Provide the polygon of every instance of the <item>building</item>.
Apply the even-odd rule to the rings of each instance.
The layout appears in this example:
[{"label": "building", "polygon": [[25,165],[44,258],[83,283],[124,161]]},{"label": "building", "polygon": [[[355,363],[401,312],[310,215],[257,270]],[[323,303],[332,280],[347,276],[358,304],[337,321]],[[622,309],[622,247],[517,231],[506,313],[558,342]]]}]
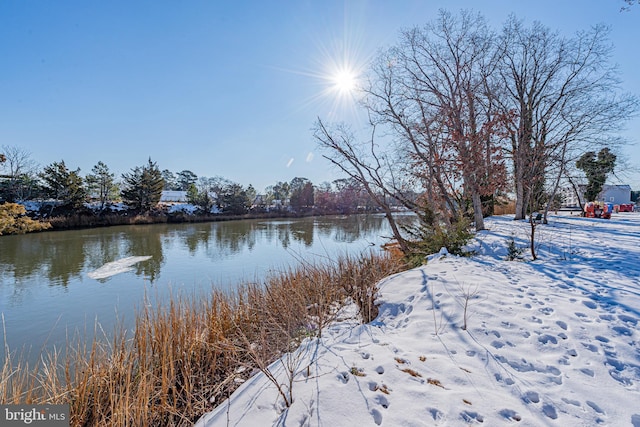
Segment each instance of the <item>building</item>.
[{"label": "building", "polygon": [[161,203],[187,203],[187,191],[181,191],[163,190],[160,200]]},{"label": "building", "polygon": [[[631,203],[631,189],[630,185],[611,185],[605,184],[596,201],[614,204],[615,205],[626,204]],[[575,192],[572,187],[566,187],[561,190],[562,200],[563,200],[562,207],[573,207],[582,205],[586,202],[584,199],[584,192],[586,188],[586,185],[582,184],[577,186],[581,203],[579,203]]]}]

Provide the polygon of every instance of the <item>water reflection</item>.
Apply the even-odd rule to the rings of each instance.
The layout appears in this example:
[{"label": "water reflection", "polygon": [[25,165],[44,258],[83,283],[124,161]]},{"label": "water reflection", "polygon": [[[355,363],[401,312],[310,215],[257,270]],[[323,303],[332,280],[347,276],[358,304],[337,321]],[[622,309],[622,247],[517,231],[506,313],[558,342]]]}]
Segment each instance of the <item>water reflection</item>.
[{"label": "water reflection", "polygon": [[[11,349],[19,349],[26,345],[37,349],[46,341],[48,345],[60,345],[75,330],[91,330],[94,321],[98,320],[107,332],[114,326],[117,318],[127,319],[126,327],[131,327],[135,312],[150,296],[164,298],[171,293],[186,292],[190,294],[209,291],[213,287],[220,289],[231,289],[242,281],[253,280],[279,268],[295,265],[298,261],[323,260],[347,253],[354,254],[370,250],[372,242],[379,246],[390,233],[383,216],[353,216],[292,219],[250,220],[193,224],[167,224],[114,227],[0,237],[0,313],[4,316],[6,335],[0,329],[0,342],[7,341]],[[127,258],[140,256],[152,258],[134,264],[132,270],[97,279],[91,278],[88,274],[109,263]]]},{"label": "water reflection", "polygon": [[10,281],[15,288],[30,280],[45,281],[49,285],[67,286],[71,282],[109,262],[131,256],[151,256],[151,260],[135,265],[135,273],[152,283],[157,280],[166,261],[164,251],[184,247],[189,255],[205,253],[208,258],[216,260],[232,256],[247,251],[252,252],[257,245],[278,246],[288,250],[294,244],[310,249],[318,240],[350,243],[363,239],[378,239],[386,223],[382,216],[351,216],[347,217],[325,217],[290,220],[255,220],[220,222],[196,224],[175,224],[146,225],[44,233],[20,236],[4,236],[0,238],[0,272],[5,287]]}]

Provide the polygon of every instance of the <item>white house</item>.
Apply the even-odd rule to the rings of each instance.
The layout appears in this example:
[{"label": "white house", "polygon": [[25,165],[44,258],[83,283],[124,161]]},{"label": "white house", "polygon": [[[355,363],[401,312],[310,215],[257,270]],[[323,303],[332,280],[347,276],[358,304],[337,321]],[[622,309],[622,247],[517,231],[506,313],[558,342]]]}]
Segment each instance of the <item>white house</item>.
[{"label": "white house", "polygon": [[[631,189],[630,185],[611,185],[605,184],[596,201],[611,203],[615,205],[631,203]],[[580,205],[575,192],[572,187],[566,187],[561,190],[561,192],[563,203],[562,202],[563,207],[571,207]],[[577,186],[581,203],[584,205],[584,192],[587,186],[582,184]]]},{"label": "white house", "polygon": [[187,203],[187,191],[179,191],[163,190],[160,200],[161,203]]}]

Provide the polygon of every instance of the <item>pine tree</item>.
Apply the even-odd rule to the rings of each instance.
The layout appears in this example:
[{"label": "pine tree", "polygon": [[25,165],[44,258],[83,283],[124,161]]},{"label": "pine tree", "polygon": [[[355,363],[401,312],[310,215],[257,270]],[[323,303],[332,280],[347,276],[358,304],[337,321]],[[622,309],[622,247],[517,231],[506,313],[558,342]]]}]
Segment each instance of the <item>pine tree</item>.
[{"label": "pine tree", "polygon": [[63,206],[69,206],[73,208],[79,208],[85,200],[87,195],[83,185],[83,179],[79,174],[80,170],[79,168],[74,171],[69,170],[63,161],[55,162],[44,168],[40,176],[43,182],[43,188],[47,196],[61,202]]},{"label": "pine tree", "polygon": [[126,203],[135,209],[141,212],[147,212],[157,205],[161,197],[164,184],[163,176],[156,163],[149,158],[147,165],[133,168],[131,172],[123,174],[124,188],[121,194]]},{"label": "pine tree", "polygon": [[110,172],[106,164],[100,161],[92,169],[92,174],[87,175],[86,178],[87,187],[92,196],[97,196],[100,202],[100,210],[104,209],[105,204],[111,200],[112,200],[114,191],[114,174]]}]

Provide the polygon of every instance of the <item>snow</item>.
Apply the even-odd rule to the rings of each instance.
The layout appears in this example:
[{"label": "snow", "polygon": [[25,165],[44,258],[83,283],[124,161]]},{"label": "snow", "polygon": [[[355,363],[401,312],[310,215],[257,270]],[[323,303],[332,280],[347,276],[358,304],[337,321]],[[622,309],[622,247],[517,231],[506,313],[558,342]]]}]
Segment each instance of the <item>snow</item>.
[{"label": "snow", "polygon": [[133,265],[151,258],[153,256],[131,256],[107,263],[94,271],[87,273],[87,277],[94,279],[104,279],[115,275],[133,270]]},{"label": "snow", "polygon": [[321,339],[306,340],[298,350],[270,366],[283,386],[289,371],[296,372],[292,390],[293,404],[287,409],[275,386],[260,372],[241,385],[231,397],[198,421],[196,427],[233,426],[446,426],[481,425],[492,426],[640,426],[640,214],[620,213],[607,220],[552,215],[548,224],[536,226],[538,260],[532,261],[528,252],[523,252],[524,261],[506,261],[508,242],[512,237],[519,247],[528,248],[529,223],[513,220],[509,217],[492,217],[487,220],[488,231],[479,232],[472,246],[477,255],[468,258],[452,256],[444,251],[429,258],[428,264],[387,278],[379,284],[379,316],[371,324],[358,324],[349,305],[341,318],[323,331]]}]

